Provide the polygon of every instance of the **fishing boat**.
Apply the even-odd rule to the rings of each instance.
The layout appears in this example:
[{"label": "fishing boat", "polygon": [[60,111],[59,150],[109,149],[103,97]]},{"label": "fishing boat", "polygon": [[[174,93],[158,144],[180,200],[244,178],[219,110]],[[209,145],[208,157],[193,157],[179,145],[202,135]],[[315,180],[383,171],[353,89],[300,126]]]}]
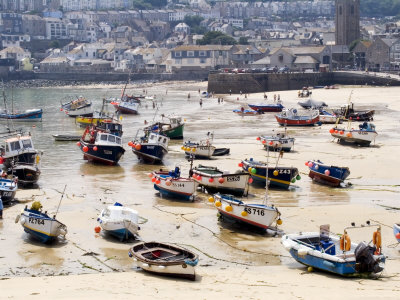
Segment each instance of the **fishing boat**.
[{"label": "fishing boat", "polygon": [[[338,141],[344,144],[354,144],[362,146],[369,146],[375,139],[378,134],[375,129],[375,125],[371,123],[365,122],[360,124],[358,129],[350,128],[347,129],[336,126],[330,129],[329,131],[334,138],[338,139]],[[348,126],[350,126],[350,122]]]},{"label": "fishing boat", "polygon": [[77,123],[83,127],[85,127],[92,124],[97,125],[101,123],[102,122],[118,122],[118,121],[115,117],[114,119],[114,114],[110,113],[111,112],[106,111],[106,106],[107,102],[106,99],[103,99],[102,106],[100,111],[94,111],[92,115],[93,116],[77,116],[75,119],[76,123]]},{"label": "fishing boat", "polygon": [[315,181],[319,183],[334,187],[344,187],[347,185],[343,181],[349,176],[350,172],[348,167],[329,166],[318,160],[311,160],[306,162],[306,166],[308,166],[310,171],[308,176]]},{"label": "fishing boat", "polygon": [[139,137],[142,130],[138,130],[138,131],[134,140],[129,142],[128,144],[132,149],[133,153],[138,157],[138,159],[146,163],[155,164],[161,163],[164,157],[168,152],[168,148],[169,138],[161,134],[155,132],[151,132],[147,134],[144,131],[143,136]]},{"label": "fishing boat", "polygon": [[287,136],[287,132],[285,127],[285,132],[278,132],[277,134],[269,136],[263,136],[257,137],[257,140],[261,141],[267,151],[283,151],[287,152],[291,151],[292,147],[294,146],[295,138]]},{"label": "fishing boat", "polygon": [[184,154],[188,156],[192,156],[195,158],[205,158],[209,159],[213,156],[220,156],[227,155],[231,152],[229,148],[217,148],[212,144],[214,135],[213,133],[208,132],[205,140],[201,140],[198,142],[194,142],[189,140],[184,142],[181,148],[186,153]]},{"label": "fishing boat", "polygon": [[70,101],[66,103],[61,103],[61,111],[63,111],[70,117],[85,116],[89,117],[93,115],[94,111],[92,106],[92,102],[88,100],[84,97],[82,96],[77,97],[79,98]]},{"label": "fishing boat", "polygon": [[102,210],[97,220],[105,233],[115,237],[121,241],[125,241],[131,238],[135,238],[137,234],[140,229],[138,222],[138,212],[117,202],[113,205],[108,206]]},{"label": "fishing boat", "polygon": [[171,139],[183,139],[183,136],[184,124],[181,117],[173,116],[168,116],[162,115],[162,120],[158,122],[156,122],[149,126],[145,128],[146,129],[144,130],[157,132],[166,136],[170,138]]},{"label": "fishing boat", "polygon": [[[37,184],[38,181],[41,174],[41,172],[39,168],[37,163],[32,164],[22,163],[17,163],[10,168],[13,175],[18,178],[18,180],[19,186],[26,187],[28,187]],[[40,158],[39,155],[38,157],[37,155],[37,162]]]},{"label": "fishing boat", "polygon": [[311,99],[308,99],[304,101],[299,101],[298,104],[305,109],[321,109],[328,106],[325,102],[321,101],[319,101]]},{"label": "fishing boat", "polygon": [[333,113],[331,113],[325,110],[320,110],[320,112],[319,119],[322,124],[331,124],[342,123],[343,119]]},{"label": "fishing boat", "polygon": [[62,223],[56,219],[56,214],[54,217],[50,217],[46,212],[42,212],[42,205],[38,200],[32,203],[30,210],[26,206],[21,214],[17,216],[16,223],[19,221],[22,226],[27,233],[36,239],[43,243],[48,243],[53,241],[60,237],[64,239],[67,232],[67,227]]},{"label": "fishing boat", "polygon": [[19,163],[24,164],[34,165],[36,162],[38,154],[38,151],[34,148],[31,135],[29,134],[24,134],[21,132],[10,133],[10,135],[5,140],[5,145],[0,149],[4,167],[8,169],[15,165]]},{"label": "fishing boat", "polygon": [[268,103],[270,104],[265,103],[253,104],[248,104],[248,106],[252,109],[257,112],[281,112],[284,107],[280,102],[277,103]]},{"label": "fishing boat", "polygon": [[293,167],[281,167],[277,166],[277,162],[274,167],[270,165],[266,162],[257,161],[252,158],[248,159],[243,159],[238,165],[251,176],[252,182],[258,184],[265,185],[268,176],[268,183],[270,188],[284,189],[288,189],[291,183],[295,183],[296,181],[302,179],[300,175],[297,168]]},{"label": "fishing boat", "polygon": [[161,275],[185,278],[192,280],[195,280],[195,267],[198,263],[198,255],[184,248],[171,244],[156,242],[141,242],[136,244],[130,249],[128,254],[133,260],[137,267],[139,267],[145,271]]},{"label": "fishing boat", "polygon": [[53,135],[52,135],[56,142],[57,141],[79,141],[81,137],[81,135],[75,135],[59,134],[55,134]]},{"label": "fishing boat", "polygon": [[298,114],[298,113],[297,109],[292,108],[283,111],[279,114],[275,115],[277,122],[282,126],[309,126],[320,125],[319,118],[319,111],[317,110],[310,110],[303,113],[302,115]]},{"label": "fishing boat", "polygon": [[303,87],[301,91],[300,89],[298,92],[298,96],[299,98],[303,98],[311,96],[312,92],[308,87]]},{"label": "fishing boat", "polygon": [[341,106],[340,110],[335,110],[334,113],[344,118],[345,119],[355,121],[371,121],[373,120],[373,116],[375,112],[374,110],[367,110],[363,111],[354,109],[354,104],[355,103],[351,102],[349,104]]},{"label": "fishing boat", "polygon": [[8,174],[2,170],[0,170],[0,198],[4,204],[9,203],[15,198],[15,195],[18,188],[18,181],[17,177]]},{"label": "fishing boat", "polygon": [[209,201],[214,203],[215,206],[220,214],[220,219],[228,221],[232,221],[246,227],[255,227],[256,229],[267,230],[273,222],[277,221],[277,224],[282,224],[279,211],[274,205],[270,206],[266,204],[255,204],[245,203],[240,200],[235,198],[231,195],[227,195],[216,193],[213,197],[209,197]]},{"label": "fishing boat", "polygon": [[252,110],[246,109],[240,110],[242,109],[235,109],[232,111],[238,115],[243,116],[251,116],[263,114],[263,112],[261,111]]},{"label": "fishing boat", "polygon": [[87,127],[82,136],[80,140],[77,144],[83,153],[83,158],[86,160],[103,164],[108,165],[116,165],[126,150],[122,146],[122,138],[110,132],[93,125]]},{"label": "fishing boat", "polygon": [[42,117],[43,111],[42,109],[29,109],[22,112],[11,112],[7,110],[1,110],[0,113],[0,119],[6,119],[16,121],[42,121]]},{"label": "fishing boat", "polygon": [[154,188],[159,191],[161,195],[172,198],[176,198],[186,200],[188,201],[191,200],[193,201],[198,184],[193,178],[189,177],[181,177],[180,169],[181,168],[177,167],[173,170],[169,171],[162,171],[164,170],[156,171],[151,173],[151,180],[154,184]]},{"label": "fishing boat", "polygon": [[375,225],[368,225],[357,227],[349,227],[344,230],[344,234],[340,237],[330,232],[329,225],[324,225],[320,227],[320,232],[302,232],[295,234],[287,234],[282,237],[281,242],[295,260],[304,265],[343,276],[353,276],[372,275],[382,272],[384,268],[385,257],[381,252],[381,241],[380,228],[375,231],[373,235],[373,239],[374,245],[372,246],[364,242],[356,243],[351,242],[350,238],[347,231],[353,228],[367,228]]},{"label": "fishing boat", "polygon": [[115,101],[111,102],[111,103],[114,107],[116,111],[122,114],[138,114],[138,112],[140,104],[141,103],[134,99],[125,100]]},{"label": "fishing boat", "polygon": [[249,188],[249,181],[250,175],[246,172],[238,172],[234,173],[227,171],[222,171],[216,167],[200,165],[192,169],[193,174],[192,177],[200,186],[205,188],[209,193],[217,192],[228,193],[238,195],[247,195]]},{"label": "fishing boat", "polygon": [[400,223],[395,223],[393,227],[393,232],[395,237],[400,244]]}]

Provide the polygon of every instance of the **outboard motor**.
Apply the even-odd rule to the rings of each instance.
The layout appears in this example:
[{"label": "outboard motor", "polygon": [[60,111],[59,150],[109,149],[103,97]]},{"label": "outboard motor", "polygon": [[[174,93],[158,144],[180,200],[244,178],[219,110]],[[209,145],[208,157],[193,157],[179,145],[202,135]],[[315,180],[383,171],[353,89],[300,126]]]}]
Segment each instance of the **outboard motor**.
[{"label": "outboard motor", "polygon": [[364,242],[360,242],[357,246],[354,252],[355,253],[356,261],[356,271],[360,273],[378,273],[382,271],[384,268],[379,265],[380,259],[376,259],[373,254],[375,250],[375,247],[372,247],[368,245]]}]

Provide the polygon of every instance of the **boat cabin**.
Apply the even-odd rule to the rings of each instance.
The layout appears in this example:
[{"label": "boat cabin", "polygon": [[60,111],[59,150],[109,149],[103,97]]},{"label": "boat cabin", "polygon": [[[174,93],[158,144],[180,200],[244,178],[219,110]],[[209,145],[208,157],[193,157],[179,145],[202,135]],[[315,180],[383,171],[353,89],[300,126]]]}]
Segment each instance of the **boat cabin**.
[{"label": "boat cabin", "polygon": [[155,133],[150,133],[150,134],[148,137],[148,143],[151,144],[163,145],[164,147],[168,147],[169,138],[163,135],[162,135]]},{"label": "boat cabin", "polygon": [[5,149],[2,149],[2,154],[6,157],[18,156],[19,155],[26,152],[30,152],[35,151],[32,140],[30,135],[22,136],[19,133],[16,137],[10,138],[6,140],[5,141]]},{"label": "boat cabin", "polygon": [[102,121],[97,127],[97,128],[110,133],[117,136],[121,137],[123,133],[122,128],[122,124],[114,122],[106,122]]},{"label": "boat cabin", "polygon": [[102,145],[113,145],[117,144],[118,145],[122,145],[122,139],[119,137],[113,134],[104,132],[97,132],[96,137],[95,144]]},{"label": "boat cabin", "polygon": [[359,129],[363,131],[375,131],[375,125],[371,123],[365,122],[363,122],[363,123],[359,125]]}]

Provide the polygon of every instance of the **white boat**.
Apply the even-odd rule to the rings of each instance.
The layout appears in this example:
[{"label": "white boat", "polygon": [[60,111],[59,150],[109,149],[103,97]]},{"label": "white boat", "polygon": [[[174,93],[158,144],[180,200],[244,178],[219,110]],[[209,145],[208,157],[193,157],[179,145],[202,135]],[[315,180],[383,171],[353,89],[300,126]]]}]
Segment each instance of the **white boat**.
[{"label": "white boat", "polygon": [[159,191],[162,195],[173,198],[177,198],[185,200],[194,200],[195,193],[197,188],[198,184],[194,179],[189,177],[185,178],[180,176],[180,170],[178,166],[172,171],[156,171],[151,174],[152,180],[154,184],[154,188]]},{"label": "white boat", "polygon": [[138,114],[138,112],[140,104],[138,101],[134,100],[129,100],[125,101],[111,102],[111,104],[115,107],[116,111],[125,114]]},{"label": "white boat", "polygon": [[[371,246],[364,242],[356,243],[352,243],[346,230],[341,237],[332,234],[329,230],[329,225],[323,225],[319,232],[302,232],[294,234],[287,234],[282,237],[281,242],[290,253],[295,260],[302,264],[322,270],[344,276],[358,276],[362,274],[375,274],[380,272],[384,269],[385,256],[377,252],[377,245]],[[374,232],[373,241],[376,242],[376,236]],[[362,226],[354,228],[364,228],[369,226]],[[382,241],[379,237],[379,243]]]},{"label": "white boat", "polygon": [[257,141],[259,139],[266,149],[266,150],[275,151],[284,151],[288,152],[291,151],[292,147],[294,146],[295,138],[287,136],[286,128],[284,132],[278,133],[274,135],[270,136],[263,136],[257,137]]},{"label": "white boat", "polygon": [[188,141],[184,142],[182,148],[180,149],[184,150],[186,155],[192,155],[197,158],[211,158],[216,148],[216,147],[211,144],[209,140],[204,140],[206,141],[194,142]]},{"label": "white boat", "polygon": [[137,266],[148,272],[155,273],[161,275],[179,277],[195,280],[195,267],[198,263],[198,255],[184,248],[174,245],[156,242],[141,242],[134,245],[129,251],[129,255]]},{"label": "white boat", "polygon": [[76,99],[64,104],[61,104],[61,110],[64,110],[65,114],[71,117],[84,116],[92,116],[94,111],[93,107],[92,106],[92,102],[88,100],[82,96],[81,96]]},{"label": "white boat", "polygon": [[55,215],[53,218],[48,215],[47,212],[42,212],[41,209],[42,207],[39,201],[35,201],[29,210],[26,206],[20,215],[17,216],[16,223],[19,220],[25,231],[36,239],[43,243],[47,243],[53,241],[60,236],[65,239],[65,235],[67,234],[67,226],[55,219]]},{"label": "white boat", "polygon": [[273,222],[277,221],[277,224],[281,225],[280,215],[281,215],[278,209],[273,206],[269,206],[265,204],[251,204],[245,203],[240,200],[234,198],[230,195],[222,195],[218,193],[213,196],[215,197],[210,197],[209,201],[214,203],[215,206],[223,219],[231,220],[236,222],[242,224],[264,230],[266,230],[270,227]]},{"label": "white boat", "polygon": [[127,207],[123,206],[118,203],[113,204],[115,205],[111,205],[102,210],[97,220],[102,228],[106,233],[116,237],[122,241],[128,240],[130,238],[135,238],[140,228],[138,224],[138,215],[137,211]]},{"label": "white boat", "polygon": [[241,195],[247,195],[249,190],[249,183],[250,175],[246,172],[238,172],[232,173],[228,171],[222,171],[215,167],[214,167],[200,165],[192,169],[193,174],[192,177],[199,185],[204,187],[208,192],[220,192]]},{"label": "white boat", "polygon": [[371,142],[375,141],[375,139],[378,134],[375,129],[375,126],[371,123],[365,122],[360,124],[358,129],[351,128],[351,129],[340,128],[336,126],[329,131],[333,137],[338,139],[338,141],[345,143],[350,143],[365,146],[369,146]]},{"label": "white boat", "polygon": [[324,110],[320,110],[320,112],[319,119],[321,123],[326,124],[332,124],[341,123],[342,121],[342,119],[338,116],[336,114],[330,113]]}]

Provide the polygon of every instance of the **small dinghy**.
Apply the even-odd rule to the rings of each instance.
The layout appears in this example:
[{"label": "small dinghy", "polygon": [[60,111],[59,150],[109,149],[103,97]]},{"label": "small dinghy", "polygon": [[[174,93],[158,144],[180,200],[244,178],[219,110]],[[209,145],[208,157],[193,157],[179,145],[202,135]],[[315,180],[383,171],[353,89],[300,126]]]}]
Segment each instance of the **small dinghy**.
[{"label": "small dinghy", "polygon": [[369,146],[375,139],[378,134],[375,129],[375,125],[371,123],[365,122],[359,125],[359,129],[350,128],[350,129],[340,128],[336,126],[328,131],[331,133],[332,137],[337,138],[340,143],[347,144],[353,144],[363,146]]},{"label": "small dinghy", "polygon": [[199,165],[199,166],[192,169],[193,174],[192,176],[195,181],[201,186],[205,188],[209,192],[216,192],[229,193],[237,195],[247,195],[249,188],[249,181],[250,175],[246,172],[240,172],[232,173],[228,171],[224,171],[220,170],[216,167]]},{"label": "small dinghy", "polygon": [[214,134],[209,132],[208,131],[206,140],[200,140],[199,142],[185,141],[181,149],[185,151],[185,155],[189,156],[193,156],[195,158],[205,158],[209,159],[213,156],[220,156],[227,155],[231,152],[229,148],[216,148],[213,144],[213,140]]},{"label": "small dinghy", "polygon": [[299,105],[305,109],[320,109],[328,106],[325,102],[321,101],[319,101],[311,99],[306,99],[308,100],[298,102]]},{"label": "small dinghy", "polygon": [[400,243],[400,223],[395,223],[393,227],[393,229],[394,235],[398,242]]},{"label": "small dinghy", "polygon": [[0,197],[4,204],[9,203],[14,199],[18,186],[17,181],[18,183],[18,178],[12,175],[8,175],[5,171],[0,170]]},{"label": "small dinghy", "polygon": [[184,248],[174,245],[156,242],[141,242],[136,244],[130,249],[128,254],[134,261],[137,266],[148,272],[166,276],[186,278],[191,280],[195,280],[195,267],[198,263],[198,255]]},{"label": "small dinghy", "polygon": [[235,109],[232,111],[238,115],[243,116],[250,116],[259,115],[264,113],[263,111],[259,111],[246,109],[242,108],[244,109]]},{"label": "small dinghy", "polygon": [[278,132],[277,134],[269,136],[263,136],[257,137],[257,140],[261,141],[267,151],[281,151],[290,152],[293,146],[294,146],[295,138],[287,136],[287,132],[285,127],[285,132],[280,133]]},{"label": "small dinghy", "polygon": [[328,111],[324,110],[320,110],[320,113],[319,118],[321,123],[324,124],[331,124],[342,123],[343,120],[340,117],[333,113],[329,113]]},{"label": "small dinghy", "polygon": [[42,212],[42,206],[39,201],[35,201],[29,210],[26,206],[20,215],[17,216],[16,223],[19,221],[22,226],[27,233],[36,239],[43,243],[48,243],[53,241],[60,237],[64,239],[67,232],[67,226],[57,220],[56,221],[56,216],[50,217],[46,212]]},{"label": "small dinghy", "polygon": [[372,246],[364,242],[356,243],[352,243],[346,231],[355,228],[366,228],[378,225],[370,225],[368,221],[366,225],[349,227],[344,230],[344,234],[340,237],[331,233],[329,229],[329,225],[322,225],[319,232],[303,232],[296,234],[287,234],[282,237],[281,242],[295,260],[302,264],[318,269],[344,276],[356,276],[377,274],[384,270],[385,256],[381,252],[381,238],[380,227],[373,233]]},{"label": "small dinghy", "polygon": [[252,104],[248,104],[249,107],[255,111],[260,113],[260,112],[264,113],[265,112],[281,112],[284,107],[280,102],[276,103],[269,103],[271,104],[266,103]]},{"label": "small dinghy", "polygon": [[123,206],[117,202],[113,205],[111,205],[104,209],[102,211],[97,219],[100,225],[104,232],[113,236],[117,238],[121,241],[125,241],[131,238],[135,238],[140,228],[138,224],[138,215],[137,211],[127,207]]},{"label": "small dinghy", "polygon": [[318,160],[312,160],[306,162],[306,166],[308,166],[310,171],[308,176],[315,181],[319,183],[334,187],[345,187],[346,185],[344,181],[350,174],[349,168],[345,167],[329,166]]},{"label": "small dinghy", "polygon": [[221,216],[221,220],[227,219],[227,221],[232,221],[245,226],[263,230],[267,230],[275,220],[279,225],[282,224],[280,218],[280,213],[276,207],[267,205],[266,202],[262,204],[251,204],[245,203],[238,199],[237,199],[230,195],[222,195],[218,193],[211,197],[210,196],[209,201],[214,203],[214,204]]},{"label": "small dinghy", "polygon": [[176,167],[175,170],[169,171],[156,171],[150,174],[151,180],[154,184],[154,188],[159,191],[161,195],[168,197],[181,199],[186,200],[194,200],[194,197],[198,184],[194,179],[189,177],[185,178],[181,176],[179,167]]},{"label": "small dinghy", "polygon": [[81,137],[80,135],[73,135],[59,134],[56,134],[52,135],[55,141],[79,141]]}]

